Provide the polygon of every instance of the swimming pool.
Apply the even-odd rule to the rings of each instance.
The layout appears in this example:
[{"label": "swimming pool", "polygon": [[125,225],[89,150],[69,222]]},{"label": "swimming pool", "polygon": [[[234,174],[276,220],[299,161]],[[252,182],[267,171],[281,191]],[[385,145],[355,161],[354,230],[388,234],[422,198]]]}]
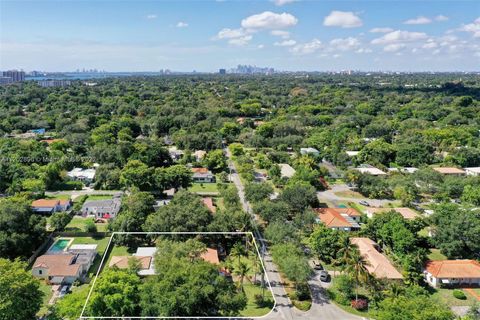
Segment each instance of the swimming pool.
[{"label": "swimming pool", "polygon": [[73,240],[73,238],[59,238],[61,239],[57,239],[54,244],[50,247],[48,251],[52,253],[55,253],[65,251],[66,248],[70,245]]}]

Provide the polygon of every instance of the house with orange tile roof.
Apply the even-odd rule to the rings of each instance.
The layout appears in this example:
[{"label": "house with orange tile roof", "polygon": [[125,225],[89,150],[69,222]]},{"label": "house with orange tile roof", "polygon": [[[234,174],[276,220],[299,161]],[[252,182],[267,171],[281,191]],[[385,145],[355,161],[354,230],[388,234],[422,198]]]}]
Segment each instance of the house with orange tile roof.
[{"label": "house with orange tile roof", "polygon": [[436,167],[432,169],[444,175],[453,176],[465,176],[466,174],[467,173],[463,170],[455,167]]},{"label": "house with orange tile roof", "polygon": [[373,218],[374,215],[388,212],[393,211],[400,213],[403,217],[405,219],[409,220],[413,220],[416,218],[420,217],[415,211],[411,209],[406,207],[384,208],[383,208],[370,207],[365,209],[365,212],[369,218]]},{"label": "house with orange tile roof", "polygon": [[437,288],[443,286],[480,286],[480,262],[473,260],[436,260],[432,261],[427,261],[424,272],[425,278],[428,284]]},{"label": "house with orange tile roof", "polygon": [[203,197],[202,200],[203,204],[208,208],[211,213],[215,213],[216,212],[216,208],[211,197]]},{"label": "house with orange tile roof", "polygon": [[40,213],[51,214],[55,212],[63,211],[67,211],[71,206],[71,200],[69,199],[39,199],[34,201],[33,201],[31,205],[33,211],[37,213]]},{"label": "house with orange tile roof", "polygon": [[200,183],[214,183],[215,181],[215,176],[211,171],[206,168],[191,168],[191,170],[193,174],[192,178],[193,182]]},{"label": "house with orange tile roof", "polygon": [[218,250],[211,248],[207,248],[207,250],[200,256],[204,261],[217,265],[220,263],[218,255]]},{"label": "house with orange tile roof", "polygon": [[358,223],[360,217],[360,213],[356,210],[352,208],[317,208],[313,210],[317,213],[318,221],[322,223],[329,228],[339,230],[350,231],[357,230],[361,227]]},{"label": "house with orange tile roof", "polygon": [[152,260],[152,256],[112,256],[109,263],[109,267],[111,268],[115,267],[121,269],[127,269],[129,266],[129,262],[131,259],[135,259],[139,262],[140,270],[146,270],[150,268]]},{"label": "house with orange tile roof", "polygon": [[366,267],[369,273],[375,276],[376,278],[381,279],[399,280],[403,278],[403,277],[400,273],[387,258],[386,256],[381,253],[378,249],[378,245],[372,239],[359,237],[357,238],[350,238],[351,243],[357,246],[361,254],[369,264]]}]

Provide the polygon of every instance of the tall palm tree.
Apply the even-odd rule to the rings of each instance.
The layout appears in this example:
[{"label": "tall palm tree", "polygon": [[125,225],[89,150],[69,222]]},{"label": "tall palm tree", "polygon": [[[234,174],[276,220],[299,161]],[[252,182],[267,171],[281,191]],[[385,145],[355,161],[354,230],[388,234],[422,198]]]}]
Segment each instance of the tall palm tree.
[{"label": "tall palm tree", "polygon": [[242,243],[238,242],[236,243],[235,243],[231,250],[231,255],[238,258],[238,263],[239,265],[241,261],[241,257],[245,254],[245,249]]},{"label": "tall palm tree", "polygon": [[362,255],[359,250],[357,246],[354,246],[347,264],[346,269],[347,273],[351,275],[355,282],[356,287],[355,290],[355,296],[358,301],[358,289],[359,285],[363,283],[367,283],[369,278],[369,273],[366,267],[370,265],[369,264]]},{"label": "tall palm tree", "polygon": [[341,271],[345,271],[351,259],[354,248],[353,244],[350,242],[350,238],[346,235],[342,236],[339,240],[339,246],[340,248],[337,253],[336,257],[333,261],[334,266],[335,265],[340,266]]},{"label": "tall palm tree", "polygon": [[242,262],[240,262],[234,272],[240,279],[240,288],[242,292],[243,290],[243,285],[245,277],[249,278],[247,276],[250,270],[250,269],[246,263]]},{"label": "tall palm tree", "polygon": [[253,250],[249,251],[249,255],[253,258],[251,259],[252,263],[252,266],[254,274],[254,283],[256,283],[257,272],[259,271],[259,263],[258,256],[256,252],[253,247]]}]

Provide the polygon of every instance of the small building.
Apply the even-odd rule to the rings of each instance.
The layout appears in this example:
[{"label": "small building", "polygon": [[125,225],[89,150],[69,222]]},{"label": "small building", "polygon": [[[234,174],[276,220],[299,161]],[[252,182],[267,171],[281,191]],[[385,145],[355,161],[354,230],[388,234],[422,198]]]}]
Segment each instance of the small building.
[{"label": "small building", "polygon": [[295,169],[288,164],[278,164],[279,168],[280,166],[281,173],[281,177],[284,178],[292,178],[296,171],[295,170]]},{"label": "small building", "polygon": [[70,199],[39,199],[34,201],[33,201],[31,205],[33,211],[37,213],[49,214],[53,214],[55,212],[66,211],[71,208],[71,204],[72,204]]},{"label": "small building", "polygon": [[466,175],[466,172],[464,170],[454,167],[436,167],[432,169],[444,175],[453,176],[462,176]]},{"label": "small building", "polygon": [[205,155],[206,157],[207,152],[203,150],[197,150],[194,152],[194,156],[197,162],[199,162],[204,159]]},{"label": "small building", "polygon": [[348,156],[350,157],[354,157],[358,156],[358,155],[360,151],[345,151]]},{"label": "small building", "polygon": [[418,169],[419,168],[411,167],[402,167],[398,168],[394,167],[392,168],[388,168],[388,171],[391,172],[398,172],[402,173],[411,174],[417,171]]},{"label": "small building", "polygon": [[216,181],[215,176],[213,173],[206,168],[192,168],[191,171],[193,172],[192,181],[198,183],[213,183]]},{"label": "small building", "polygon": [[121,198],[112,198],[114,199],[98,200],[87,200],[83,205],[81,209],[82,216],[94,215],[98,219],[110,219],[115,218],[120,210],[121,204]]},{"label": "small building", "polygon": [[383,171],[375,167],[371,166],[361,166],[363,167],[358,167],[354,169],[364,174],[367,174],[375,176],[386,176],[387,174]]},{"label": "small building", "polygon": [[409,208],[405,207],[388,208],[384,208],[366,207],[365,212],[369,218],[373,218],[374,215],[377,214],[385,213],[390,211],[394,211],[400,213],[403,217],[405,219],[410,220],[414,220],[414,219],[419,217],[419,215],[413,210]]},{"label": "small building", "polygon": [[467,175],[474,176],[480,176],[480,167],[466,167],[468,168],[464,168]]},{"label": "small building", "polygon": [[89,269],[92,265],[97,253],[97,244],[79,244],[77,245],[73,245],[65,252],[60,254],[56,253],[47,253],[37,258],[34,263],[32,269],[33,276],[44,279],[50,284],[54,284],[58,285],[63,284],[71,284],[77,280],[83,281]]},{"label": "small building", "polygon": [[216,212],[216,208],[211,197],[203,197],[202,200],[203,204],[208,208],[211,213],[215,213]]},{"label": "small building", "polygon": [[184,155],[185,154],[184,151],[180,150],[175,146],[172,146],[168,148],[168,150],[169,154],[172,159],[172,160],[177,161],[181,159]]},{"label": "small building", "polygon": [[318,156],[320,154],[318,150],[314,148],[310,147],[306,148],[302,148],[300,149],[300,153],[303,155],[309,155]]},{"label": "small building", "polygon": [[361,254],[369,264],[366,267],[369,273],[380,279],[399,280],[404,278],[400,273],[387,258],[387,257],[380,252],[378,244],[368,238],[357,237],[359,238],[351,238],[350,240],[352,244],[357,245]]},{"label": "small building", "polygon": [[93,182],[96,172],[96,170],[94,169],[90,169],[74,168],[74,169],[68,172],[67,175],[70,179],[78,181],[80,181],[86,185],[88,185],[92,182]]},{"label": "small building", "polygon": [[358,211],[352,208],[317,208],[313,210],[317,213],[318,219],[317,221],[323,223],[326,227],[337,230],[350,231],[360,230],[360,226],[358,223],[361,215]]},{"label": "small building", "polygon": [[473,260],[436,260],[434,261],[428,261],[426,264],[424,273],[427,283],[433,287],[437,288],[443,286],[480,286],[480,262]]}]

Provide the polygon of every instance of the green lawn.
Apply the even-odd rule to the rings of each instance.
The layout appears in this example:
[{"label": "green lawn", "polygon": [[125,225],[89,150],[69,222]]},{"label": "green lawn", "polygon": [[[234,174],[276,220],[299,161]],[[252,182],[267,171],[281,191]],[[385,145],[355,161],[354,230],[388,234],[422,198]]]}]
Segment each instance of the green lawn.
[{"label": "green lawn", "polygon": [[256,304],[254,299],[255,295],[262,295],[262,287],[249,283],[245,283],[244,286],[244,290],[247,297],[247,304],[246,308],[239,312],[241,316],[250,317],[256,317],[263,316],[267,314],[272,310],[274,303],[271,291],[267,288],[264,289],[265,300],[266,300],[265,306],[260,307]]},{"label": "green lawn", "polygon": [[51,286],[46,284],[44,280],[39,280],[40,285],[40,289],[43,293],[44,294],[43,299],[43,304],[41,308],[37,314],[38,316],[42,316],[46,314],[48,310],[48,303],[53,294],[52,289],[51,291]]},{"label": "green lawn", "polygon": [[[81,232],[85,231],[85,225],[87,221],[93,221],[93,218],[86,218],[79,216],[74,216],[68,225],[66,226],[65,231],[77,231]],[[108,223],[94,223],[97,227],[97,231],[102,232],[108,231],[107,230]]]},{"label": "green lawn", "polygon": [[197,192],[218,192],[217,184],[215,183],[193,183],[191,187],[187,190],[194,193]]},{"label": "green lawn", "polygon": [[430,254],[429,252],[428,259],[431,260],[447,260],[447,257],[441,253],[439,249],[430,249]]},{"label": "green lawn", "polygon": [[436,292],[432,294],[432,298],[433,297],[437,299],[442,303],[445,304],[450,307],[455,306],[470,306],[477,300],[471,295],[465,291],[463,291],[468,299],[463,300],[455,298],[453,295],[453,289],[436,289]]},{"label": "green lawn", "polygon": [[97,239],[90,237],[75,237],[73,243],[71,244],[97,244],[97,250],[98,254],[88,272],[88,277],[91,278],[96,275],[96,271],[97,272],[101,262],[103,254],[104,254],[110,239],[110,237],[105,237]]},{"label": "green lawn", "polygon": [[60,195],[50,196],[46,196],[45,199],[51,199],[66,200],[71,198],[71,196],[67,194],[58,194]]}]

